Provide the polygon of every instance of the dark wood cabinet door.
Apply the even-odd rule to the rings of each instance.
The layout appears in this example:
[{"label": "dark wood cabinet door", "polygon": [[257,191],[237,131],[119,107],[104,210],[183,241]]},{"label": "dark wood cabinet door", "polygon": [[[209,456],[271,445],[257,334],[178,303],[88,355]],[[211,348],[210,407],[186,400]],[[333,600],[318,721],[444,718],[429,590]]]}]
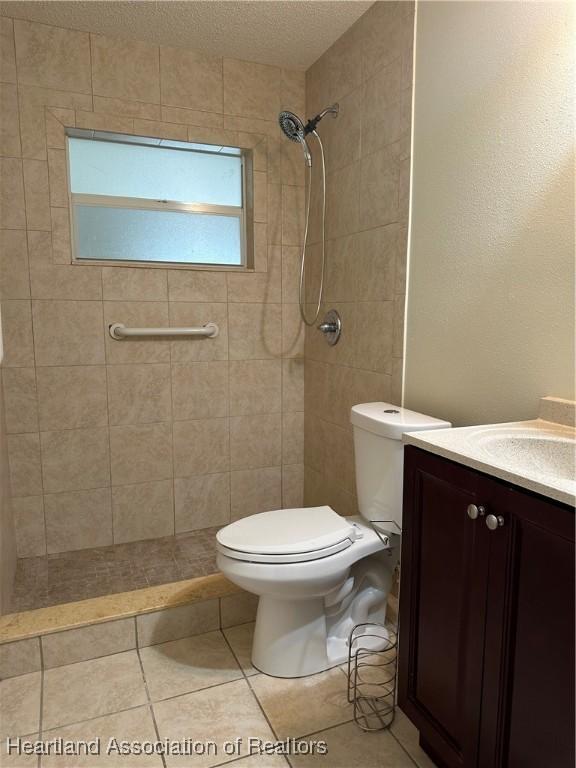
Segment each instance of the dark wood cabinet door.
[{"label": "dark wood cabinet door", "polygon": [[401,591],[400,604],[399,705],[419,729],[422,745],[439,765],[449,768],[471,768],[477,764],[482,690],[482,672],[488,567],[489,533],[482,517],[473,520],[468,517],[467,508],[469,504],[484,505],[482,476],[457,464],[409,446],[405,450],[405,464]]},{"label": "dark wood cabinet door", "polygon": [[479,768],[574,768],[574,511],[568,507],[495,482],[489,511],[502,516],[505,525],[490,533],[490,568],[488,585],[482,716],[482,733]]}]

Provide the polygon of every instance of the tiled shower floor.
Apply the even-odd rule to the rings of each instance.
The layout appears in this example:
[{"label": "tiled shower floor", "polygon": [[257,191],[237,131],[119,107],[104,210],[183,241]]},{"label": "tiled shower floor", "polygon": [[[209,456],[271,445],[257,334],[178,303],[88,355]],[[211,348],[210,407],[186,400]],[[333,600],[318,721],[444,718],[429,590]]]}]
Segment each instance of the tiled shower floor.
[{"label": "tiled shower floor", "polygon": [[23,559],[18,561],[11,607],[13,613],[110,594],[138,589],[215,573],[216,569],[215,535],[218,528],[209,528],[169,537]]}]

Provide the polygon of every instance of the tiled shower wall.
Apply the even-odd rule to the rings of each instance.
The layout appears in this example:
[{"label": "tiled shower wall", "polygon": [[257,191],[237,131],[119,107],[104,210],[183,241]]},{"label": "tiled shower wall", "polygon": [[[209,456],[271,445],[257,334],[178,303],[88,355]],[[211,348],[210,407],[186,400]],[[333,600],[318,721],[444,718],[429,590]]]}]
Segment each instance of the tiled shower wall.
[{"label": "tiled shower wall", "polygon": [[[304,74],[274,67],[210,57],[187,50],[154,46],[2,17],[1,66],[1,291],[5,354],[2,371],[6,410],[11,487],[19,556],[30,556],[160,536],[218,525],[262,509],[302,504],[303,481],[303,334],[298,313],[295,277],[302,232],[304,181],[300,148],[280,138],[276,120],[280,107],[304,112]],[[247,274],[175,269],[101,267],[71,264],[64,149],[64,126],[75,126],[155,136],[227,143],[253,148],[255,169],[255,272]],[[106,327],[115,320],[129,325],[160,326],[217,322],[222,330],[217,340],[112,341]]]},{"label": "tiled shower wall", "polygon": [[[356,403],[379,400],[400,404],[403,348],[403,329],[410,166],[410,141],[414,7],[412,2],[377,2],[306,73],[307,114],[314,114],[332,102],[341,104],[338,119],[325,118],[318,129],[325,143],[327,167],[327,262],[324,310],[336,307],[344,325],[341,339],[335,347],[329,347],[316,329],[307,329],[305,347],[305,501],[309,504],[329,503],[340,514],[357,514],[350,407]],[[310,264],[308,300],[312,302],[318,279],[321,229],[319,182],[312,197]],[[320,157],[314,152],[315,170],[319,174]]]}]

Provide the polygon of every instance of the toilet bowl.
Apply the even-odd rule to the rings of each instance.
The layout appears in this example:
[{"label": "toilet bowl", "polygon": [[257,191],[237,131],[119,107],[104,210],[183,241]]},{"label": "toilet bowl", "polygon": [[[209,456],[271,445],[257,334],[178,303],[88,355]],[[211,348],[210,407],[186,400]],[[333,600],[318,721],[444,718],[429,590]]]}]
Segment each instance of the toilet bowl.
[{"label": "toilet bowl", "polygon": [[252,664],[260,671],[276,677],[300,677],[323,671],[347,660],[349,632],[359,623],[370,622],[384,623],[388,596],[400,548],[402,473],[403,457],[401,437],[405,431],[450,427],[449,423],[384,403],[371,403],[354,406],[351,417],[354,430],[355,458],[360,516],[343,517],[327,506],[268,511],[240,519],[217,532],[217,565],[224,575],[237,585],[259,597],[252,652]]}]

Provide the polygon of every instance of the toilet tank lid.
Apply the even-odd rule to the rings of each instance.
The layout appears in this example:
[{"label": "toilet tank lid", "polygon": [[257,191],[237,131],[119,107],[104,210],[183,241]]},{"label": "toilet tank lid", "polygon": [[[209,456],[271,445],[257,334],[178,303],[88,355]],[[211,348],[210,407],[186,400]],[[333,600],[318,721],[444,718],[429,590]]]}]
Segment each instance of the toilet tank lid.
[{"label": "toilet tank lid", "polygon": [[355,405],[351,410],[351,422],[355,426],[384,437],[401,440],[403,434],[407,432],[437,429],[450,428],[451,423],[385,402],[374,402]]}]

